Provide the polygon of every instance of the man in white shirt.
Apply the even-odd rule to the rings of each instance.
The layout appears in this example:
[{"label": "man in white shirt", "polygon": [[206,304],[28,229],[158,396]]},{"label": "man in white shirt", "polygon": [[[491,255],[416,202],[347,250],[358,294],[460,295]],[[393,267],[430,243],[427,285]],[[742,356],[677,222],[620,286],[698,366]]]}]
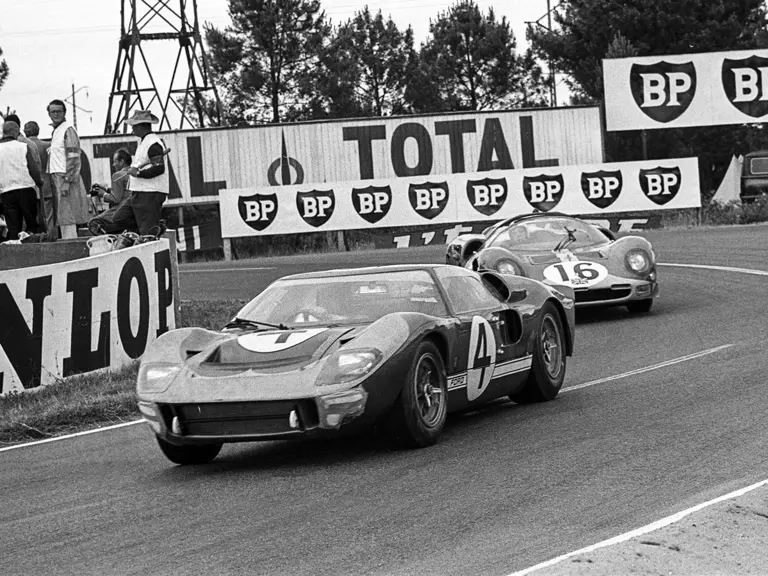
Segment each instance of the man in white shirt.
[{"label": "man in white shirt", "polygon": [[37,199],[35,186],[42,187],[43,183],[33,152],[26,144],[17,140],[20,133],[20,128],[18,124],[12,121],[5,121],[2,128],[2,137],[0,141],[0,196],[8,230],[7,240],[16,240],[25,223],[28,233],[34,233],[38,231],[37,214]]},{"label": "man in white shirt", "polygon": [[77,225],[86,223],[88,219],[87,196],[80,172],[81,167],[80,146],[79,138],[75,129],[66,119],[66,105],[60,100],[52,100],[48,106],[48,113],[52,121],[53,131],[49,150],[48,171],[51,176],[53,192],[56,196],[57,206],[57,218],[63,239],[77,238]]},{"label": "man in white shirt", "polygon": [[160,121],[150,110],[136,110],[126,123],[132,127],[132,132],[141,139],[133,157],[133,161],[129,170],[129,189],[131,193],[130,201],[120,205],[113,217],[114,225],[122,229],[129,229],[135,217],[140,235],[161,235],[164,231],[164,226],[161,222],[162,205],[169,194],[169,179],[165,164],[165,146],[157,134],[152,131],[152,125]]}]

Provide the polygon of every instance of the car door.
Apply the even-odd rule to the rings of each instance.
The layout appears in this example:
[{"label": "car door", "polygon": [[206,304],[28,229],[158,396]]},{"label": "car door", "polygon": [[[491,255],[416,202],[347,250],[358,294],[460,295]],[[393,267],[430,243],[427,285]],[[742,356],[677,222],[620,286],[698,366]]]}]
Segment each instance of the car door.
[{"label": "car door", "polygon": [[454,357],[447,368],[448,378],[449,408],[453,410],[508,394],[518,383],[530,366],[530,357],[526,359],[519,349],[520,343],[511,341],[507,327],[507,306],[501,302],[484,286],[478,274],[466,269],[455,267],[446,267],[435,270],[444,291],[452,313],[460,322],[457,345],[453,348]]}]

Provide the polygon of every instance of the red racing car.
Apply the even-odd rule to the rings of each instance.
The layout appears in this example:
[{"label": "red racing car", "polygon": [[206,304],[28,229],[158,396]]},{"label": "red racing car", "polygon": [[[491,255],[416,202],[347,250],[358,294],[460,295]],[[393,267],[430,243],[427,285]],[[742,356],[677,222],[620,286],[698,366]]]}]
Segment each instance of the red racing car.
[{"label": "red racing car", "polygon": [[574,289],[577,306],[626,305],[631,313],[649,312],[659,291],[655,254],[649,241],[639,236],[616,237],[611,231],[598,227],[578,218],[558,213],[538,213],[523,215],[496,223],[479,234],[468,234],[457,237],[447,248],[446,263],[469,268],[476,271],[491,270],[504,274],[533,278],[553,286],[568,286]]}]

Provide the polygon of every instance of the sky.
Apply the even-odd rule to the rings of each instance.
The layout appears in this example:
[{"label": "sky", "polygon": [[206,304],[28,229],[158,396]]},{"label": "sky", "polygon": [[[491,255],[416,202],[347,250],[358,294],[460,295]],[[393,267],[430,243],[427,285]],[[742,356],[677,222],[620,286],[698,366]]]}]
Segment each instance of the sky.
[{"label": "sky", "polygon": [[[51,130],[46,110],[47,103],[54,98],[69,99],[67,118],[72,121],[73,87],[78,132],[82,136],[103,134],[118,54],[121,0],[3,0],[0,15],[0,47],[11,72],[0,92],[0,115],[15,109],[23,123],[34,119],[41,127],[41,137],[49,138]],[[321,0],[322,8],[334,24],[342,23],[369,4],[372,13],[380,8],[385,18],[390,16],[401,29],[412,26],[417,46],[428,37],[429,22],[455,2],[446,0],[380,0],[376,2],[361,0]],[[498,18],[506,16],[518,41],[518,49],[526,48],[525,32],[527,21],[536,21],[547,13],[547,0],[476,0],[484,13],[492,6]],[[166,94],[179,48],[172,42],[146,42],[145,53],[161,93]],[[199,21],[222,28],[230,23],[226,0],[198,0]],[[156,18],[145,32],[168,31],[168,26]],[[158,0],[137,0],[144,12]],[[139,73],[139,83],[149,81]],[[125,0],[126,9],[131,3]],[[173,0],[169,5],[178,6]]]}]

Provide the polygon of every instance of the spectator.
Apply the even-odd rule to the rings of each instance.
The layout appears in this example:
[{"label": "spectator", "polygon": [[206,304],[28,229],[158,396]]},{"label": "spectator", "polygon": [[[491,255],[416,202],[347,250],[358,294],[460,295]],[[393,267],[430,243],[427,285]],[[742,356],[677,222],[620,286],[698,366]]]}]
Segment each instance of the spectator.
[{"label": "spectator", "polygon": [[55,196],[54,203],[58,203],[57,218],[61,231],[61,237],[65,239],[77,238],[77,225],[87,222],[87,196],[80,173],[81,164],[80,153],[80,142],[76,130],[66,119],[66,105],[60,100],[52,100],[48,106],[48,112],[52,121],[53,131],[49,152],[48,171],[51,176],[52,188]]},{"label": "spectator", "polygon": [[158,123],[159,119],[148,110],[136,110],[131,118],[125,122],[132,127],[133,132],[140,140],[129,173],[130,177],[129,186],[131,193],[130,201],[123,204],[119,207],[113,218],[114,225],[126,230],[134,218],[141,235],[161,235],[166,228],[161,220],[161,208],[169,192],[169,180],[165,165],[165,146],[156,133],[152,132],[152,124]]},{"label": "spectator", "polygon": [[0,195],[8,231],[7,240],[17,240],[22,229],[22,222],[30,234],[38,231],[37,218],[37,201],[35,191],[35,186],[42,187],[43,183],[31,148],[18,140],[20,128],[16,122],[6,120],[3,125],[0,143]]},{"label": "spectator", "polygon": [[[97,194],[102,202],[107,202],[109,206],[108,210],[90,220],[88,224],[89,231],[94,235],[118,233],[126,229],[134,232],[138,232],[138,226],[132,216],[128,217],[133,221],[123,223],[129,225],[121,228],[114,224],[113,218],[119,206],[130,200],[130,193],[128,189],[128,174],[114,182],[111,188],[98,183],[93,184],[91,194]],[[126,148],[120,148],[114,153],[112,164],[115,172],[129,168],[132,162],[132,156]]]},{"label": "spectator", "polygon": [[24,126],[24,132],[26,136],[37,148],[41,163],[41,175],[43,182],[43,187],[40,193],[40,200],[38,208],[38,219],[40,224],[47,232],[49,240],[56,240],[58,237],[58,223],[56,219],[57,205],[54,201],[55,198],[52,191],[50,174],[47,171],[49,143],[39,139],[39,125],[34,121],[28,121]]},{"label": "spectator", "polygon": [[[18,137],[18,141],[22,142],[33,150],[33,158],[37,166],[39,172],[42,172],[42,159],[37,145],[28,138],[24,134],[20,133]],[[15,122],[20,128],[22,125],[21,121],[16,113],[5,116],[5,121]]]}]

